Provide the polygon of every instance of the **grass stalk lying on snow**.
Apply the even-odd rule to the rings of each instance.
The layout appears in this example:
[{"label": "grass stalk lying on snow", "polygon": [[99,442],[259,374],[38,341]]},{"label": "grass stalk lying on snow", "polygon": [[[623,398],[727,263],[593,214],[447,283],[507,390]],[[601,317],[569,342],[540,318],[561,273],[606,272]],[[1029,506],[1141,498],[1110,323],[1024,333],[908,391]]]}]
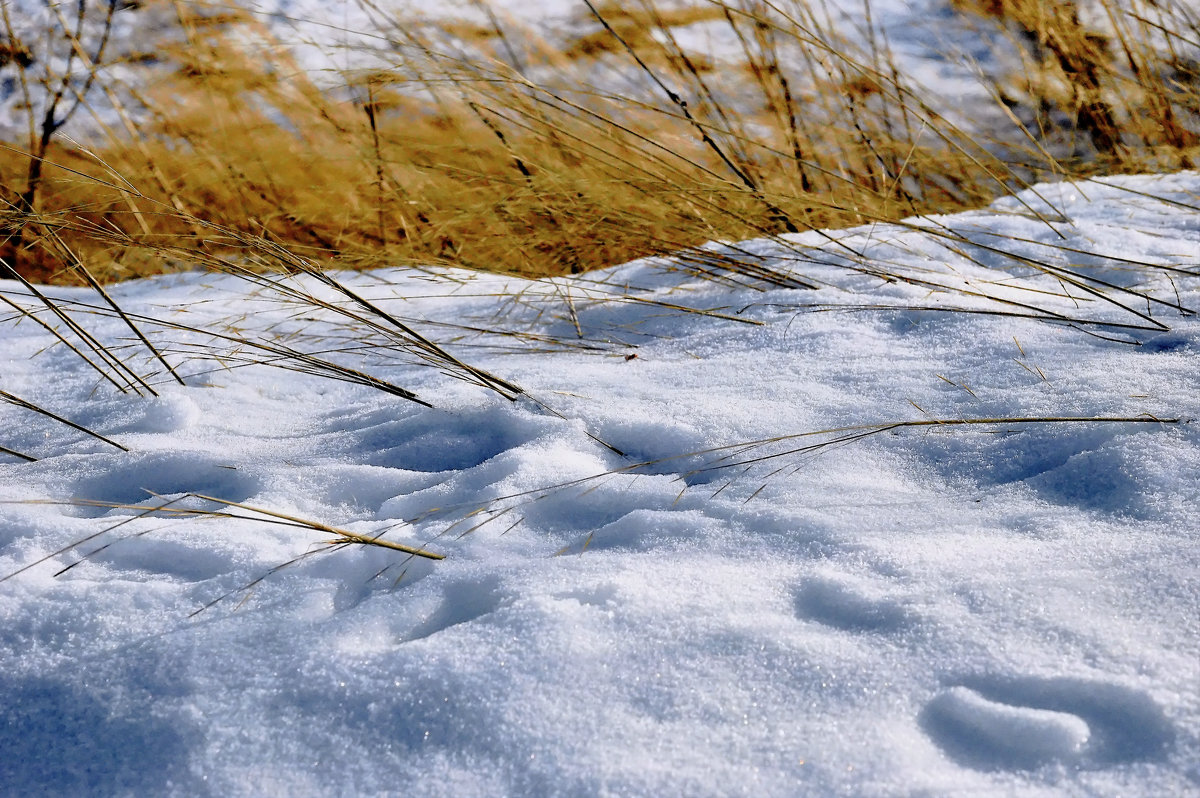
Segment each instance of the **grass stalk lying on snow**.
[{"label": "grass stalk lying on snow", "polygon": [[[188,496],[202,500],[215,502],[224,506],[239,509],[297,526],[328,533],[335,536],[333,540],[325,541],[329,545],[337,545],[350,543],[378,547],[432,560],[444,559],[445,555],[387,540],[379,536],[364,535],[311,520],[262,508],[191,492]],[[245,518],[246,516],[228,516]]]},{"label": "grass stalk lying on snow", "polygon": [[[56,422],[76,430],[121,450],[126,452],[130,450],[123,445],[85,427],[31,402],[14,395],[4,390],[0,390],[0,400],[21,408],[31,411],[49,418]],[[17,455],[31,460],[36,459],[23,455]],[[6,450],[13,454],[17,453]]]},{"label": "grass stalk lying on snow", "polygon": [[23,453],[6,447],[0,446],[0,452],[17,458],[27,462],[36,462],[38,458]]},{"label": "grass stalk lying on snow", "polygon": [[[6,581],[59,556],[76,551],[87,544],[135,522],[149,518],[246,520],[326,533],[334,537],[322,542],[325,552],[352,545],[377,547],[408,556],[438,561],[446,556],[421,547],[411,546],[386,539],[380,535],[366,535],[298,516],[197,493],[185,493],[153,506],[137,505],[81,499],[73,500],[65,504],[83,507],[136,510],[137,514],[83,537],[42,556],[14,571],[0,576],[0,582]],[[271,575],[312,555],[316,550],[312,550],[276,566],[252,582],[211,600],[193,612],[192,616],[199,614],[234,594],[246,592]],[[116,538],[90,551],[55,572],[55,576],[60,576],[126,538]],[[216,510],[179,506],[190,499],[213,503],[227,509]],[[140,537],[154,530],[141,530],[126,537]],[[33,501],[24,503],[57,503]]]},{"label": "grass stalk lying on snow", "polygon": [[[28,281],[15,270],[0,260],[0,266],[21,283],[28,294],[46,311],[60,322],[68,333],[61,332],[54,326],[37,317],[31,309],[17,304],[6,296],[3,301],[21,315],[32,319],[83,360],[104,379],[123,393],[131,391],[140,395],[144,392],[153,396],[157,394],[145,377],[130,367],[109,348],[94,337],[82,324],[65,310],[62,303],[52,298],[45,292]],[[122,312],[98,284],[94,287],[102,295],[110,309],[117,313]],[[148,349],[161,359],[161,355],[146,341]],[[79,341],[82,349],[71,341],[72,337]],[[85,354],[84,349],[90,350],[91,355]]]}]

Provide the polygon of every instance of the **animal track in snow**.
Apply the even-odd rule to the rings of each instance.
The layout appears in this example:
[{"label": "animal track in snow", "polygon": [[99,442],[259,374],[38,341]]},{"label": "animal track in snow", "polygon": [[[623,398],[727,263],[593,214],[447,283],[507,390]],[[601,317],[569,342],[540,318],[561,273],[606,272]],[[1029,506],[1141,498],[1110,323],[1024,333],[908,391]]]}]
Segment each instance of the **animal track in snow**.
[{"label": "animal track in snow", "polygon": [[[1041,430],[1035,432],[1021,430],[982,440],[987,457],[980,458],[976,446],[951,452],[946,464],[951,468],[967,466],[983,482],[998,485],[1030,480],[1055,471],[1066,465],[1072,458],[1085,453],[1097,451],[1118,436],[1118,430],[1108,426],[1098,425],[1056,430],[1051,435]],[[958,448],[959,444],[950,441],[951,447]]]},{"label": "animal track in snow", "polygon": [[1193,331],[1181,331],[1176,330],[1155,335],[1141,343],[1141,352],[1146,354],[1161,353],[1185,353],[1196,350],[1200,343],[1200,337]]},{"label": "animal track in snow", "polygon": [[456,410],[422,409],[397,419],[393,408],[339,415],[329,418],[329,431],[339,433],[349,428],[354,441],[353,451],[367,453],[363,462],[372,465],[422,472],[442,472],[469,469],[535,438],[544,428],[544,421],[513,407],[488,404],[481,407]]},{"label": "animal track in snow", "polygon": [[1161,491],[1164,478],[1147,452],[1160,443],[1154,436],[1158,433],[1143,427],[1135,429],[1108,424],[1092,426],[1083,425],[1067,430],[1021,430],[984,439],[972,436],[940,442],[943,451],[932,450],[928,455],[938,469],[951,478],[965,477],[984,486],[1023,484],[1046,500],[1059,505],[1136,517],[1152,510],[1154,491]]},{"label": "animal track in snow", "polygon": [[1089,725],[1077,715],[1038,708],[1015,706],[990,700],[968,688],[958,685],[940,694],[926,708],[926,726],[947,751],[958,758],[1018,768],[1031,768],[1055,760],[1072,761],[1078,759],[1091,734]]},{"label": "animal track in snow", "polygon": [[1134,761],[1161,757],[1174,739],[1174,730],[1161,710],[1146,693],[1119,685],[1086,679],[1025,677],[968,679],[938,694],[921,712],[920,723],[928,735],[953,759],[969,767],[985,770],[1030,770],[1056,761],[1088,768],[1098,768]]},{"label": "animal track in snow", "polygon": [[434,612],[405,636],[406,642],[426,638],[451,627],[472,621],[491,613],[500,607],[507,597],[500,589],[499,579],[493,576],[478,581],[464,580],[447,585],[444,589],[441,603]]},{"label": "animal track in snow", "polygon": [[577,554],[587,551],[611,550],[642,551],[675,546],[694,540],[709,531],[717,522],[696,511],[675,510],[635,509],[626,513],[619,518],[575,539],[570,545],[561,550],[559,554]]},{"label": "animal track in snow", "polygon": [[[73,494],[77,499],[117,504],[144,504],[148,507],[162,502],[150,494],[170,498],[187,493],[198,493],[229,501],[242,502],[259,492],[259,480],[245,472],[197,454],[179,453],[152,453],[143,455],[110,455],[98,460],[109,466],[103,473],[78,480],[73,487]],[[110,509],[103,507],[78,507],[78,514],[94,517],[106,514]]]},{"label": "animal track in snow", "polygon": [[892,599],[876,599],[865,596],[845,585],[831,579],[815,578],[805,582],[796,589],[793,597],[794,607],[797,617],[818,622],[845,631],[888,633],[898,631],[911,621],[910,613],[904,605]]}]

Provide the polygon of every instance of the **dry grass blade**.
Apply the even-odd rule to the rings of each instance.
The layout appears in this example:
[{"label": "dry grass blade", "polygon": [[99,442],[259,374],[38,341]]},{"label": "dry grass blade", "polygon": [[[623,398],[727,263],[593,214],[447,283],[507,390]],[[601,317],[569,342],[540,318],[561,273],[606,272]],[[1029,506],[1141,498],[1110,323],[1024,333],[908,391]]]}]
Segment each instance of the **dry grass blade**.
[{"label": "dry grass blade", "polygon": [[[63,309],[61,302],[56,301],[35,285],[30,282],[8,263],[0,258],[0,265],[15,279],[54,317],[60,320],[66,328],[108,368],[102,367],[85,355],[62,334],[39,320],[43,327],[50,330],[55,337],[65,343],[106,380],[124,394],[131,390],[140,394],[143,390],[153,396],[157,394],[144,378],[132,369]],[[19,308],[24,315],[33,316],[33,312]],[[5,300],[10,306],[17,307],[13,302]]]},{"label": "dry grass blade", "polygon": [[39,459],[7,447],[0,446],[0,452],[17,458],[27,462],[35,462]]},{"label": "dry grass blade", "polygon": [[[332,276],[289,254],[280,255],[294,269],[315,279],[346,297],[365,315],[353,315],[354,319],[368,324],[373,329],[386,332],[393,338],[398,332],[400,342],[415,349],[421,357],[461,377],[498,393],[511,401],[524,393],[523,388],[457,358],[436,343],[393,315]],[[307,303],[350,316],[350,311],[337,305],[321,301],[310,295],[302,297]]]},{"label": "dry grass blade", "polygon": [[96,279],[84,263],[62,239],[56,231],[50,230],[47,235],[77,273],[82,275],[86,282],[104,301],[125,324],[140,342],[180,385],[186,384],[171,365],[127,314],[121,308],[106,289]]},{"label": "dry grass blade", "polygon": [[[138,520],[152,515],[157,512],[168,509],[171,504],[181,499],[170,500],[164,505],[149,508],[139,507],[131,507],[140,510],[138,514],[106,527],[96,532],[76,540],[29,563],[13,572],[0,576],[0,582],[4,582],[56,557],[74,550],[106,534]],[[73,505],[80,504],[92,506],[118,506],[105,503],[73,502],[66,502]],[[64,568],[57,573],[61,573],[68,569]],[[44,503],[35,501],[30,503]]]},{"label": "dry grass blade", "polygon": [[[162,503],[150,506],[77,499],[62,503],[74,506],[137,510],[136,514],[70,543],[42,556],[14,571],[0,577],[1,583],[125,526],[149,517],[161,517],[189,519],[234,519],[263,522],[332,534],[335,538],[325,542],[325,551],[335,551],[349,545],[373,546],[415,557],[436,560],[446,559],[444,555],[421,548],[397,543],[378,536],[364,535],[300,517],[197,493],[188,493],[169,499],[150,493],[155,498],[165,499]],[[192,612],[188,617],[194,617],[234,594],[246,592],[272,575],[313,555],[316,551],[311,550],[271,568],[249,583],[220,595]],[[223,507],[244,510],[244,514],[175,506],[189,498],[210,502]],[[120,541],[112,540],[80,557],[55,572],[55,576],[60,576]],[[147,535],[151,530],[142,530],[119,540]]]},{"label": "dry grass blade", "polygon": [[0,400],[47,417],[53,420],[90,436],[123,451],[128,452],[128,448],[104,436],[54,413],[33,403],[16,396],[4,390],[0,390]]},{"label": "dry grass blade", "polygon": [[445,555],[387,540],[377,536],[364,535],[324,524],[319,522],[240,503],[196,493],[190,493],[186,495],[200,499],[262,515],[301,527],[332,534],[336,537],[327,543],[334,545],[350,543],[355,544],[379,547],[415,556],[433,560],[445,560]]},{"label": "dry grass blade", "polygon": [[[229,368],[229,363],[235,362],[239,365],[260,365],[286,369],[321,377],[363,385],[407,400],[426,407],[432,406],[413,392],[367,373],[324,359],[316,354],[302,351],[280,342],[261,340],[231,333],[127,312],[127,317],[146,327],[155,327],[197,334],[211,341],[222,341],[236,350],[246,349],[261,353],[263,357],[250,357],[216,350],[211,344],[199,346],[192,356],[222,363],[221,369]],[[59,303],[90,313],[111,314],[111,307],[73,301]]]},{"label": "dry grass blade", "polygon": [[[1148,415],[1134,416],[1066,416],[927,419],[845,427],[780,436],[737,444],[696,453],[706,455],[722,453],[716,463],[688,472],[694,474],[750,466],[771,460],[802,454],[896,430],[933,427],[944,428],[983,426],[1012,426],[1085,423],[1174,425],[1185,422],[1180,418],[1160,418]],[[749,457],[741,457],[746,453],[770,446],[811,437],[834,435],[831,440]]]},{"label": "dry grass blade", "polygon": [[115,381],[101,366],[96,363],[55,327],[41,318],[34,309],[20,305],[4,293],[0,293],[0,299],[17,313],[19,317],[28,318],[41,327],[60,343],[69,349],[102,377],[123,392],[125,392],[125,388]]},{"label": "dry grass blade", "polygon": [[316,552],[308,551],[295,557],[274,566],[249,582],[221,594],[189,613],[188,618],[193,618],[203,613],[232,596],[239,594],[245,594],[245,598],[234,609],[240,608],[250,596],[250,592],[257,586],[275,574],[283,570],[312,557]]}]

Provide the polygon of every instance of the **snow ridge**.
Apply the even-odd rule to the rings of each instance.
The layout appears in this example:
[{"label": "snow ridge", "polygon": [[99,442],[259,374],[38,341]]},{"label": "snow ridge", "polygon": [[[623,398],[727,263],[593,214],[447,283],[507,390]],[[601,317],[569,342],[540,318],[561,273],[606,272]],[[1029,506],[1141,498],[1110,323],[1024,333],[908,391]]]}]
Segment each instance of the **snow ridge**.
[{"label": "snow ridge", "polygon": [[[1040,187],[979,212],[771,241],[720,243],[676,259],[651,259],[576,278],[539,282],[428,269],[334,275],[456,357],[523,388],[514,402],[338,315],[227,275],[183,274],[122,284],[112,291],[188,383],[158,375],[155,398],[122,395],[28,318],[7,317],[0,345],[4,389],[125,446],[127,452],[14,404],[0,404],[0,444],[37,460],[0,455],[0,577],[0,660],[0,791],[7,795],[1009,795],[1185,795],[1200,789],[1200,557],[1194,515],[1200,456],[1196,429],[1200,175],[1187,173]],[[367,385],[265,366],[248,340],[288,346],[414,391],[431,409]],[[122,322],[99,313],[85,290],[53,289],[50,294],[145,374],[156,368]],[[276,523],[239,504],[447,555],[439,562],[367,545],[328,545],[328,530]],[[790,276],[790,286],[752,281],[737,260]],[[3,295],[19,306],[36,305],[20,285],[2,283]],[[1033,422],[1044,417],[1121,417],[1125,422]],[[330,287],[301,276],[291,283],[317,295]]]}]

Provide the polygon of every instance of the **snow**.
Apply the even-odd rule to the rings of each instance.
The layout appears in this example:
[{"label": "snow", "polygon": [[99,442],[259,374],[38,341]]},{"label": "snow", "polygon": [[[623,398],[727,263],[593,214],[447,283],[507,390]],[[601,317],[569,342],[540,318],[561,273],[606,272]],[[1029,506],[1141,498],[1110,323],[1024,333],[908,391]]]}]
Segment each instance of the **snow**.
[{"label": "snow", "polygon": [[[387,324],[368,327],[346,293],[309,275],[256,283],[236,276],[188,273],[120,284],[111,293],[185,380],[178,385],[88,290],[45,289],[76,321],[151,380],[158,397],[123,394],[31,320],[7,314],[0,339],[1,388],[126,447],[127,451],[12,403],[0,404],[0,444],[38,460],[0,459],[0,792],[6,795],[410,795],[414,796],[1183,795],[1200,792],[1200,547],[1194,518],[1200,474],[1197,410],[1200,325],[1187,309],[1200,305],[1200,174],[1186,173],[1041,187],[973,213],[735,244],[715,243],[686,257],[650,259],[579,277],[538,282],[433,269],[334,274],[335,280],[460,360],[521,387],[511,402]],[[446,555],[435,561],[371,545],[328,546],[332,531],[279,524],[206,496]],[[285,352],[307,352],[413,392],[430,408],[372,386],[291,371]],[[793,287],[751,280],[748,267],[776,269]],[[237,517],[151,513],[163,502]],[[0,283],[18,307],[38,306],[20,284]],[[1098,416],[1128,421],[1025,421]]]}]

